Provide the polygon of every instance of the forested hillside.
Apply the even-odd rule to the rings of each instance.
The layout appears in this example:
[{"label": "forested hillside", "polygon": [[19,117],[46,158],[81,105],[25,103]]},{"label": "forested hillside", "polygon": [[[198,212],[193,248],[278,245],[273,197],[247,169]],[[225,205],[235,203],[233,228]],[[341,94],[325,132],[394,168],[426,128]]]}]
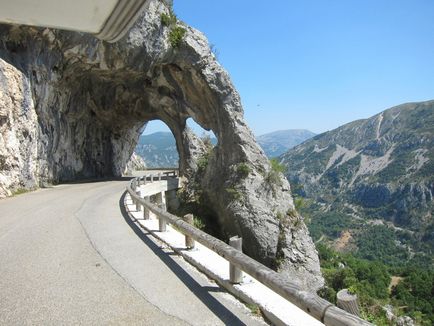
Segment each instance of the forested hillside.
[{"label": "forested hillside", "polygon": [[378,324],[387,324],[387,304],[391,304],[389,314],[409,315],[419,324],[431,325],[434,321],[433,313],[434,303],[434,153],[434,100],[425,102],[404,104],[387,110],[371,118],[352,122],[334,130],[316,136],[282,155],[279,160],[285,167],[299,210],[305,218],[311,234],[319,250],[328,287],[322,294],[332,301],[336,291],[351,286],[361,297],[365,313]]}]

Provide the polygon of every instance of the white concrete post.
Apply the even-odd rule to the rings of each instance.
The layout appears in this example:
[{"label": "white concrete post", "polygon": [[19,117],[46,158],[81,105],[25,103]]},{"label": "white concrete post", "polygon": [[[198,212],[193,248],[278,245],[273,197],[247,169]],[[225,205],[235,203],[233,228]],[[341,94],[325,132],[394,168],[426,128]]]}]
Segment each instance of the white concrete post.
[{"label": "white concrete post", "polygon": [[[233,283],[241,283],[242,281],[242,271],[234,265],[230,264],[230,282]],[[242,251],[242,238],[237,236],[236,236],[229,238],[229,245],[240,251]]]},{"label": "white concrete post", "polygon": [[[162,232],[166,232],[166,220],[163,218],[159,217],[159,231]],[[163,208],[163,204],[160,204],[160,208],[163,210],[164,210]]]},{"label": "white concrete post", "polygon": [[159,207],[165,211],[167,210],[166,203],[166,195],[164,191],[163,192],[157,193],[156,196],[156,202]]},{"label": "white concrete post", "polygon": [[[147,209],[144,205],[143,207],[143,216],[145,220],[149,220],[150,218],[150,213],[151,213],[149,209]],[[148,196],[143,199],[148,200],[149,200],[149,197]]]},{"label": "white concrete post", "polygon": [[[186,235],[185,236],[185,245],[187,249],[192,249],[195,247],[195,243],[194,239]],[[183,220],[191,225],[195,224],[194,223],[194,218],[193,214],[188,214],[183,217]]]}]

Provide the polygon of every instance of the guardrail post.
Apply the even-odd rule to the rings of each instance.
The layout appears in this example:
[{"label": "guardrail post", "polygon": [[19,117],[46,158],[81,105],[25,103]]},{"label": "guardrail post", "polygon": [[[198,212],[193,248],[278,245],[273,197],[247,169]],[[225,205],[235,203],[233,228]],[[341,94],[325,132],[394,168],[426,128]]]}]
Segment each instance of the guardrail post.
[{"label": "guardrail post", "polygon": [[[134,181],[134,187],[133,189],[136,194],[140,197],[141,197],[140,184],[140,178],[136,178]],[[137,200],[136,202],[135,200],[136,210],[138,213],[141,209],[141,205],[139,201]]]},{"label": "guardrail post", "polygon": [[161,172],[159,173],[158,174],[158,181],[161,181],[162,176]]},{"label": "guardrail post", "polygon": [[[145,206],[143,206],[143,214],[144,220],[149,220],[150,218],[150,210]],[[149,197],[146,197],[143,199],[148,200],[149,200]]]},{"label": "guardrail post", "polygon": [[[232,264],[230,262],[230,282],[233,283],[241,283],[242,281],[242,270],[241,270]],[[242,238],[237,236],[236,236],[229,238],[229,245],[236,249],[240,251],[242,251]]]},{"label": "guardrail post", "polygon": [[143,184],[146,185],[147,181],[147,175],[146,173],[143,177]]},{"label": "guardrail post", "polygon": [[[139,201],[137,199],[135,202],[136,207],[136,211],[138,212],[141,211],[141,205]],[[140,197],[140,190],[135,193]]]},{"label": "guardrail post", "polygon": [[337,306],[342,309],[354,315],[359,316],[360,316],[360,314],[357,295],[349,292],[348,289],[341,289],[337,294]]},{"label": "guardrail post", "polygon": [[[186,235],[185,236],[185,245],[187,249],[192,249],[195,247],[195,243],[194,239]],[[193,214],[188,214],[183,216],[183,220],[191,225],[195,224],[194,223],[194,218]]]},{"label": "guardrail post", "polygon": [[166,205],[166,196],[164,190],[163,192],[157,193],[156,196],[156,202],[161,209],[165,211],[167,210]]},{"label": "guardrail post", "polygon": [[[166,232],[166,220],[160,216],[158,216],[159,222],[159,231],[162,232]],[[162,210],[164,210],[162,206],[164,205],[162,204],[159,205]]]}]

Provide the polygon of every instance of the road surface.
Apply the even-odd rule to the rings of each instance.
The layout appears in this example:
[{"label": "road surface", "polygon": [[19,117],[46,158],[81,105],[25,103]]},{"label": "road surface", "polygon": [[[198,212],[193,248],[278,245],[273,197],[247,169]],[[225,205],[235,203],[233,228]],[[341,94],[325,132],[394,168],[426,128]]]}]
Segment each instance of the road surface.
[{"label": "road surface", "polygon": [[147,235],[141,235],[126,218],[121,203],[127,180],[62,185],[0,200],[0,325],[223,325],[260,325],[262,321],[253,317],[247,309],[171,251]]}]

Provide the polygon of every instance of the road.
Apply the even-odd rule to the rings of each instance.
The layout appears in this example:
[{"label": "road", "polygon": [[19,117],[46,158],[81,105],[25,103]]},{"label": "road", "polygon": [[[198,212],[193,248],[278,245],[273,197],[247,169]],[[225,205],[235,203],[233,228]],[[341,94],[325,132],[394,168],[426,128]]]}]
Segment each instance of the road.
[{"label": "road", "polygon": [[247,309],[171,251],[147,235],[140,234],[126,218],[121,203],[127,180],[62,185],[0,200],[0,325],[224,325],[261,325],[262,321],[252,316]]}]

